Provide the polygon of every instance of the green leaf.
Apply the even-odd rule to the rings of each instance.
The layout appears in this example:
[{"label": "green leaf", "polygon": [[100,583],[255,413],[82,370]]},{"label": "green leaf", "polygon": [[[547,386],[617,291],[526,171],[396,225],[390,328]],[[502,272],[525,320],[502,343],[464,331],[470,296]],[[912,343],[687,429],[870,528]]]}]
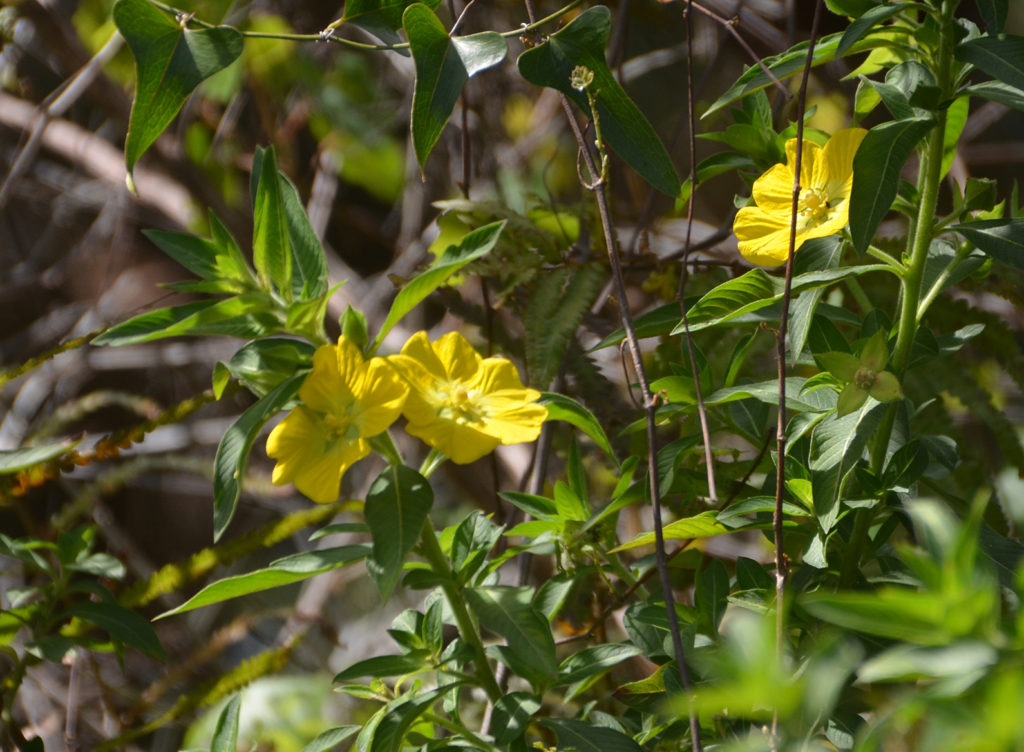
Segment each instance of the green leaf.
[{"label": "green leaf", "polygon": [[334,677],[333,682],[338,683],[365,676],[376,677],[385,677],[406,675],[429,669],[430,665],[425,655],[406,654],[404,655],[393,655],[379,656],[360,661],[343,670]]},{"label": "green leaf", "polygon": [[399,579],[405,559],[416,545],[433,502],[433,491],[428,482],[416,471],[405,466],[390,466],[374,481],[366,497],[365,516],[373,538],[373,552],[367,563],[367,568],[384,601],[390,596]]},{"label": "green leaf", "polygon": [[697,608],[699,619],[698,624],[702,632],[713,637],[718,634],[718,629],[726,609],[730,588],[729,575],[724,566],[718,559],[713,559],[708,566],[697,574],[694,595],[694,604]]},{"label": "green leaf", "polygon": [[218,718],[211,742],[210,752],[236,752],[239,722],[241,699],[241,694],[236,693],[226,705]]},{"label": "green leaf", "polygon": [[1019,89],[998,81],[988,81],[961,88],[960,93],[984,98],[1018,110],[1024,110],[1024,92]]},{"label": "green leaf", "polygon": [[99,627],[109,633],[113,639],[159,660],[165,660],[165,652],[152,626],[144,617],[116,603],[84,601],[72,605],[69,610],[71,614]]},{"label": "green leaf", "polygon": [[816,618],[850,629],[882,637],[923,645],[940,645],[948,643],[954,636],[947,627],[949,605],[937,594],[890,586],[881,588],[875,592],[833,592],[817,591],[806,594],[799,599],[800,605]]},{"label": "green leaf", "polygon": [[206,586],[181,605],[158,615],[158,619],[190,611],[208,605],[302,581],[360,560],[369,554],[370,548],[366,543],[343,546],[294,554],[274,561],[267,567],[246,573],[221,579]]},{"label": "green leaf", "polygon": [[1001,82],[1019,89],[1024,89],[1024,37],[1012,35],[1001,35],[997,36],[985,36],[961,43],[955,49],[955,57],[959,60],[970,63]]},{"label": "green leaf", "polygon": [[578,720],[563,718],[542,718],[540,723],[554,730],[558,740],[559,749],[575,750],[579,752],[642,752],[642,748],[630,737],[615,729],[594,725]]},{"label": "green leaf", "polygon": [[533,590],[527,587],[519,588],[503,586],[467,588],[465,594],[467,604],[483,626],[506,639],[509,651],[547,680],[553,680],[558,671],[554,640],[547,620],[532,604]]},{"label": "green leaf", "polygon": [[843,34],[837,46],[835,54],[838,58],[844,56],[853,44],[861,39],[876,25],[908,8],[914,7],[914,3],[887,3],[872,8],[851,23]]},{"label": "green leaf", "polygon": [[890,210],[897,193],[901,169],[917,144],[935,126],[932,117],[915,117],[896,121],[886,122],[871,129],[862,142],[853,161],[853,182],[850,203],[849,222],[852,240],[857,251],[862,254],[867,250],[881,221]]},{"label": "green leaf", "polygon": [[993,35],[1001,33],[1003,30],[1007,19],[1009,7],[1009,0],[976,0],[976,4],[983,21],[988,34]]},{"label": "green leaf", "polygon": [[422,168],[449,119],[465,82],[478,73],[500,63],[507,55],[507,44],[504,38],[492,31],[461,37],[450,37],[442,23],[428,6],[417,3],[407,7],[401,19],[415,63],[416,77],[412,108],[411,126],[413,142],[418,161]]},{"label": "green leaf", "polygon": [[625,660],[643,653],[637,646],[626,643],[607,643],[586,648],[565,659],[559,667],[558,685],[571,684],[604,673]]},{"label": "green leaf", "polygon": [[374,729],[372,741],[369,747],[369,752],[401,752],[405,735],[420,715],[455,685],[450,684],[419,695],[412,696],[406,695],[390,702],[386,707],[385,713]]},{"label": "green leaf", "polygon": [[[417,0],[346,0],[343,21],[362,28],[381,39],[386,44],[397,44],[402,41],[396,31],[402,28],[404,11]],[[440,0],[426,0],[423,4],[432,9],[439,5]]]},{"label": "green leaf", "polygon": [[529,720],[542,706],[541,701],[531,693],[521,691],[505,694],[494,704],[491,727],[495,737],[495,743],[500,747],[507,747],[518,737],[523,734],[529,724]]},{"label": "green leaf", "polygon": [[291,281],[292,269],[292,258],[288,225],[277,165],[275,149],[271,148],[264,150],[257,148],[253,166],[253,178],[258,185],[253,199],[254,222],[253,239],[253,260],[255,268],[263,285],[269,289],[271,282],[289,303],[293,293]]},{"label": "green leaf", "polygon": [[226,368],[232,377],[238,380],[248,389],[258,396],[263,396],[291,376],[311,371],[315,347],[304,340],[280,337],[269,337],[249,342],[237,351],[226,364]]},{"label": "green leaf", "polygon": [[457,272],[472,261],[482,257],[493,249],[506,225],[504,221],[489,224],[475,230],[463,237],[458,246],[449,246],[442,255],[431,267],[410,281],[406,285],[398,294],[377,336],[371,349],[375,351],[393,326],[410,311]]},{"label": "green leaf", "polygon": [[612,459],[618,464],[610,442],[602,426],[595,416],[585,407],[574,399],[560,394],[543,391],[538,403],[548,408],[548,420],[559,420],[567,422],[584,432],[588,436]]},{"label": "green leaf", "polygon": [[560,91],[592,117],[586,94],[572,87],[570,80],[574,67],[585,66],[595,75],[588,89],[594,96],[602,133],[608,145],[655,188],[674,198],[680,191],[680,180],[658,135],[615,78],[606,62],[604,51],[610,35],[610,10],[605,6],[596,6],[586,10],[543,43],[522,53],[517,62],[520,73],[531,83]]},{"label": "green leaf", "polygon": [[36,447],[24,447],[13,450],[0,451],[0,475],[15,473],[59,457],[73,450],[81,441],[75,441]]},{"label": "green leaf", "polygon": [[223,272],[216,261],[219,254],[217,245],[212,241],[197,237],[191,234],[156,230],[143,230],[143,234],[161,250],[182,266],[204,280],[214,280],[222,278]]},{"label": "green leaf", "polygon": [[263,292],[251,292],[220,300],[205,300],[143,313],[109,329],[93,341],[95,345],[118,346],[141,343],[174,336],[188,335],[219,334],[247,338],[255,338],[280,328],[280,320],[266,309],[269,302]]},{"label": "green leaf", "polygon": [[[663,526],[663,535],[665,540],[681,540],[712,537],[728,533],[730,530],[716,521],[716,511],[706,511],[694,516],[678,520]],[[627,550],[655,543],[655,533],[651,531],[637,536],[631,540],[612,549],[610,553]]]},{"label": "green leaf", "polygon": [[500,497],[534,517],[547,520],[554,520],[558,518],[558,510],[553,500],[546,497],[520,492],[499,492]]},{"label": "green leaf", "polygon": [[993,220],[964,223],[950,228],[961,234],[983,252],[1001,262],[1018,269],[1024,269],[1024,218],[1013,219]]},{"label": "green leaf", "polygon": [[[671,332],[680,321],[680,308],[678,303],[669,303],[658,307],[639,316],[634,321],[634,327],[637,337],[641,339],[665,335]],[[623,330],[619,329],[604,338],[590,350],[594,351],[621,343],[625,338]]]},{"label": "green leaf", "polygon": [[302,748],[301,752],[329,752],[337,747],[337,746],[360,730],[362,727],[358,725],[346,725],[344,726],[336,727],[323,732],[318,735],[304,747]]},{"label": "green leaf", "polygon": [[265,423],[286,405],[298,391],[306,377],[306,373],[299,373],[284,381],[244,412],[230,427],[220,441],[214,462],[214,541],[219,540],[232,519],[241,491],[242,479],[252,444]]},{"label": "green leaf", "polygon": [[137,78],[136,93],[131,112],[125,150],[126,166],[130,176],[138,159],[167,127],[180,110],[188,96],[202,81],[231,64],[243,51],[243,37],[236,29],[225,26],[195,30],[188,30],[145,0],[118,0],[113,9],[114,22],[129,46],[136,60]]},{"label": "green leaf", "polygon": [[328,271],[324,250],[310,222],[297,190],[292,182],[282,173],[278,172],[281,198],[283,202],[292,256],[292,293],[300,300],[310,300],[322,297],[328,290]]},{"label": "green leaf", "polygon": [[812,435],[811,459],[809,465],[811,471],[815,512],[822,530],[827,534],[834,526],[840,511],[839,504],[846,479],[858,461],[888,406],[871,402],[840,418],[824,420],[816,426]]}]

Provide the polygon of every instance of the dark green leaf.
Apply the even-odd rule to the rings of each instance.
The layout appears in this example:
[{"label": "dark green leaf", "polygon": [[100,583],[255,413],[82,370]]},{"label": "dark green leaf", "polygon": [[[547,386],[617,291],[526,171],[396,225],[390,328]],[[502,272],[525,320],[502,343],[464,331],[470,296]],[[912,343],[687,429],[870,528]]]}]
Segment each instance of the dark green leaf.
[{"label": "dark green leaf", "polygon": [[137,73],[136,93],[131,112],[125,150],[126,167],[130,175],[138,159],[166,128],[181,108],[188,96],[202,81],[231,64],[243,51],[243,37],[236,29],[226,26],[189,30],[145,0],[118,0],[113,9],[113,20],[131,49],[136,61]]},{"label": "dark green leaf", "polygon": [[[402,41],[396,31],[402,28],[404,11],[417,0],[346,0],[343,22],[358,26],[375,35],[386,44],[396,44]],[[440,0],[426,0],[423,4],[432,9],[439,5]]]},{"label": "dark green leaf", "polygon": [[987,32],[991,35],[1000,34],[1003,30],[1008,16],[1009,0],[976,0],[976,4],[985,26]]},{"label": "dark green leaf", "polygon": [[998,36],[985,36],[964,42],[957,46],[955,53],[957,59],[970,63],[1003,83],[1024,90],[1024,37],[1012,35],[1000,35]]},{"label": "dark green leaf", "polygon": [[961,224],[950,228],[960,233],[983,252],[1001,262],[1018,269],[1024,269],[1024,219],[1004,219],[1000,220],[979,221]]},{"label": "dark green leaf", "polygon": [[581,752],[642,752],[642,748],[630,737],[614,729],[592,725],[582,721],[564,718],[542,718],[539,722],[553,729],[558,739],[559,748]]},{"label": "dark green leaf", "polygon": [[375,726],[369,752],[400,752],[406,732],[415,723],[416,719],[454,685],[446,685],[420,695],[411,696],[406,695],[391,702],[387,705],[383,716]]},{"label": "dark green leaf", "polygon": [[286,405],[298,391],[306,377],[306,373],[299,373],[287,379],[249,408],[232,424],[219,443],[214,463],[214,541],[218,540],[225,531],[233,516],[241,491],[242,479],[252,444],[265,423]]},{"label": "dark green leaf", "polygon": [[144,230],[143,234],[165,253],[178,263],[204,280],[218,279],[223,273],[217,264],[218,248],[214,242],[190,234],[155,230]]},{"label": "dark green leaf", "polygon": [[542,706],[541,701],[533,694],[521,691],[505,694],[494,704],[491,727],[495,737],[495,743],[502,747],[506,747],[526,730],[530,719]]},{"label": "dark green leaf", "polygon": [[554,640],[547,620],[532,604],[532,589],[501,586],[469,588],[465,591],[466,602],[484,627],[505,638],[508,644],[508,649],[540,675],[550,680],[554,678],[558,669],[555,654]]},{"label": "dark green leaf", "polygon": [[226,705],[218,718],[211,742],[210,752],[236,752],[241,700],[241,695],[236,693]]},{"label": "dark green leaf", "polygon": [[385,677],[406,675],[429,669],[430,665],[425,655],[405,654],[407,655],[394,655],[378,656],[360,661],[350,666],[339,673],[333,679],[334,683],[346,682],[363,676],[378,677]]},{"label": "dark green leaf", "polygon": [[1018,110],[1024,110],[1024,91],[998,81],[988,81],[961,88],[960,93],[984,98]]},{"label": "dark green leaf", "polygon": [[265,150],[257,150],[253,168],[257,187],[253,200],[254,221],[253,240],[253,263],[261,281],[268,290],[271,284],[290,302],[292,296],[292,258],[288,225],[282,193],[282,182],[279,176],[275,151],[272,147]]},{"label": "dark green leaf", "polygon": [[490,521],[482,512],[477,511],[465,517],[457,527],[451,543],[451,557],[453,570],[457,575],[462,575],[464,569],[472,573],[501,536],[501,529]]},{"label": "dark green leaf", "polygon": [[365,517],[373,538],[373,552],[367,563],[367,568],[384,600],[390,596],[401,575],[403,563],[418,541],[429,511],[433,503],[433,494],[431,486],[418,472],[405,466],[390,466],[373,483],[367,495],[365,505]]},{"label": "dark green leaf", "polygon": [[604,673],[625,660],[641,654],[641,650],[634,645],[622,643],[607,643],[586,648],[565,659],[559,667],[558,685],[571,684]]},{"label": "dark green leaf", "polygon": [[470,262],[487,254],[493,249],[507,223],[503,221],[486,225],[475,230],[463,237],[458,246],[450,246],[431,267],[410,281],[398,294],[374,342],[372,350],[376,350],[386,335],[396,323],[431,293],[447,281],[449,277],[457,272]]},{"label": "dark green leaf", "polygon": [[579,429],[589,436],[611,459],[616,460],[615,455],[607,436],[599,421],[588,409],[574,399],[557,393],[543,392],[537,403],[545,406],[548,410],[548,420],[559,420],[567,422]]},{"label": "dark green leaf", "polygon": [[[745,399],[752,398],[766,404],[777,406],[779,393],[777,380],[769,380],[752,384],[744,384],[717,390],[706,398],[705,404],[709,406],[723,404]],[[832,409],[835,405],[835,398],[826,396],[821,389],[802,395],[801,391],[806,380],[799,377],[787,377],[786,382],[787,409],[805,412],[822,412]]]},{"label": "dark green leaf", "polygon": [[420,166],[424,166],[431,151],[448,121],[465,82],[474,75],[501,62],[507,53],[507,43],[497,32],[484,32],[464,37],[450,37],[442,23],[428,6],[416,2],[407,8],[402,17],[402,24],[409,42],[416,69],[416,80],[412,108],[411,128],[414,147]]},{"label": "dark green leaf", "polygon": [[849,25],[838,43],[835,54],[838,58],[844,56],[853,44],[861,39],[876,25],[908,8],[914,7],[914,3],[886,3],[875,7],[867,11]]},{"label": "dark green leaf", "polygon": [[164,650],[151,624],[140,615],[116,603],[84,601],[72,605],[69,610],[71,614],[99,627],[109,633],[113,639],[129,647],[133,647],[154,658],[161,660],[165,658]]},{"label": "dark green leaf", "polygon": [[863,254],[870,244],[881,221],[890,210],[897,193],[900,173],[906,161],[918,143],[934,127],[934,120],[929,117],[917,117],[884,123],[871,129],[862,142],[854,159],[853,168],[854,173],[850,204],[849,221],[853,243],[859,253]]},{"label": "dark green leaf", "polygon": [[321,297],[328,291],[328,273],[325,254],[321,244],[309,220],[296,188],[284,174],[279,172],[280,192],[283,203],[292,256],[292,292],[298,300],[309,300]]},{"label": "dark green leaf", "polygon": [[499,492],[500,497],[533,516],[542,519],[553,520],[558,518],[558,510],[553,500],[547,497],[519,492]]},{"label": "dark green leaf", "polygon": [[608,145],[655,188],[673,197],[680,193],[680,180],[661,141],[652,127],[615,78],[605,60],[604,51],[610,35],[610,10],[605,6],[595,6],[585,11],[543,43],[522,53],[517,62],[519,70],[525,79],[536,85],[556,89],[568,97],[585,112],[591,114],[586,94],[572,87],[570,80],[574,67],[585,66],[595,75],[589,88],[595,99],[601,130]]},{"label": "dark green leaf", "polygon": [[311,370],[314,347],[304,340],[279,337],[268,337],[247,343],[234,354],[226,365],[231,376],[238,380],[248,389],[259,396],[263,396],[291,376]]},{"label": "dark green leaf", "polygon": [[180,606],[160,614],[157,619],[193,610],[208,605],[305,580],[317,575],[360,560],[369,554],[370,546],[363,544],[350,545],[295,554],[275,561],[270,566],[247,573],[225,578],[209,584]]},{"label": "dark green leaf", "polygon": [[724,566],[718,559],[713,559],[708,566],[697,574],[694,595],[694,604],[698,611],[699,619],[698,623],[703,632],[713,637],[717,635],[719,625],[726,609],[730,587],[729,575]]}]

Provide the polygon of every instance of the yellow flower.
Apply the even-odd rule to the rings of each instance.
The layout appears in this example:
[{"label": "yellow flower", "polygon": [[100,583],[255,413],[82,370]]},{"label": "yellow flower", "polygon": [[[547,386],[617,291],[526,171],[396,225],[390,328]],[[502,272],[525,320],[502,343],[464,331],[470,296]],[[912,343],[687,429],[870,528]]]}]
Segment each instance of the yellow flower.
[{"label": "yellow flower", "polygon": [[277,460],[272,477],[274,484],[281,485],[292,482],[298,490],[314,501],[324,503],[333,501],[338,497],[341,477],[350,466],[370,453],[370,446],[366,440],[386,430],[399,416],[409,389],[385,359],[377,357],[365,362],[357,346],[342,336],[336,345],[324,345],[317,349],[313,358],[313,370],[299,390],[300,403],[274,428],[267,440],[267,455]]},{"label": "yellow flower", "polygon": [[[822,147],[805,139],[803,143],[795,249],[799,248],[805,240],[833,235],[841,231],[848,221],[849,202],[853,176],[853,159],[867,131],[862,128],[840,130]],[[753,184],[753,198],[756,205],[741,208],[735,218],[733,228],[739,242],[740,254],[753,263],[766,266],[776,266],[786,262],[788,255],[797,139],[791,139],[786,143],[787,163],[774,165]]]},{"label": "yellow flower", "polygon": [[391,356],[389,360],[412,388],[403,411],[408,421],[407,432],[419,438],[459,464],[472,462],[492,451],[499,444],[510,444],[533,441],[538,437],[547,413],[546,408],[533,402],[541,395],[535,390],[524,387],[512,363],[502,357],[482,358],[459,332],[450,332],[431,344],[422,330],[411,337],[398,355]]}]

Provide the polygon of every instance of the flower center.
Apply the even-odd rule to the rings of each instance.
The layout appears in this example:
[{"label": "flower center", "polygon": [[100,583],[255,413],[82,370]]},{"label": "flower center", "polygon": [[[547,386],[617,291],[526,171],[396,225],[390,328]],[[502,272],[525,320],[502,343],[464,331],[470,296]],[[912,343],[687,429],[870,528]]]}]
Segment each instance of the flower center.
[{"label": "flower center", "polygon": [[440,389],[438,395],[440,403],[439,416],[445,419],[463,423],[483,422],[484,418],[483,412],[477,402],[478,396],[476,390],[466,388],[462,383],[449,383],[446,388]]},{"label": "flower center", "polygon": [[874,386],[877,376],[873,370],[865,367],[861,367],[856,372],[854,376],[854,384],[861,389],[868,391]]},{"label": "flower center", "polygon": [[805,188],[801,191],[799,201],[799,210],[801,214],[807,216],[813,220],[819,220],[824,218],[828,213],[830,209],[828,193],[823,188],[817,187]]},{"label": "flower center", "polygon": [[353,426],[349,415],[341,416],[334,413],[328,413],[323,416],[323,421],[328,434],[329,440],[335,440],[345,438],[354,438],[349,435]]}]

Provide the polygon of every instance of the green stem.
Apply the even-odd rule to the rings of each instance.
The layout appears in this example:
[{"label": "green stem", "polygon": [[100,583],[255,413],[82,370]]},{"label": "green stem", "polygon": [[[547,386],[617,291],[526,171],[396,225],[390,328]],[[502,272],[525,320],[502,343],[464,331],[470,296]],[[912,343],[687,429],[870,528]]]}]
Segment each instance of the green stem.
[{"label": "green stem", "polygon": [[868,254],[892,267],[894,272],[902,276],[906,271],[906,267],[903,263],[886,252],[870,244],[867,250]]},{"label": "green stem", "polygon": [[947,280],[959,265],[972,251],[972,246],[964,242],[958,250],[950,264],[944,269],[936,279],[927,293],[919,304],[917,312],[917,320],[920,321],[934,300],[942,290]]},{"label": "green stem", "polygon": [[442,589],[455,618],[461,638],[469,644],[475,654],[474,663],[476,678],[492,702],[498,701],[502,694],[489,664],[479,632],[468,610],[447,559],[441,548],[431,522],[428,518],[424,523],[420,538],[420,550],[433,571],[443,579]]}]

